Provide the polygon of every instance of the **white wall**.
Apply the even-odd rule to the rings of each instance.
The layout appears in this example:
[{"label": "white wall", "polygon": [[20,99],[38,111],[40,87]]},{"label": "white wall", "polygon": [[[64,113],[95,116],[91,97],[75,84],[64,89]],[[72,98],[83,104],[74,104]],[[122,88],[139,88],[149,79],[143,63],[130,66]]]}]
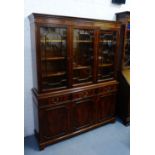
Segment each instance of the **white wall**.
[{"label": "white wall", "polygon": [[33,108],[32,103],[31,88],[33,87],[32,76],[32,67],[31,54],[30,33],[30,29],[28,17],[32,12],[39,13],[43,13],[59,15],[63,15],[79,17],[92,18],[100,19],[115,20],[115,13],[118,12],[125,11],[129,11],[130,9],[129,0],[126,0],[126,4],[120,5],[115,5],[110,2],[113,0],[25,0],[24,13],[24,66],[24,72],[25,76],[24,81],[24,131],[25,129],[24,134],[25,136],[32,135],[34,130]]}]

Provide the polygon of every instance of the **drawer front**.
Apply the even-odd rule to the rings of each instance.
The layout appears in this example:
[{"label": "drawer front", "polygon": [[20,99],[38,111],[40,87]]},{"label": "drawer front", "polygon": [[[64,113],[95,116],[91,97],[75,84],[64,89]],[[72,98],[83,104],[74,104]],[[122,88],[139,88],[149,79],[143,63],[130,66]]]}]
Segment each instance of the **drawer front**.
[{"label": "drawer front", "polygon": [[84,98],[86,98],[94,96],[96,94],[96,90],[95,89],[91,89],[89,90],[82,91],[74,93],[73,92],[72,99],[73,101],[80,100]]},{"label": "drawer front", "polygon": [[102,94],[100,95],[109,94],[117,91],[117,85],[109,85],[107,86],[101,87],[97,89],[97,94],[99,95]]},{"label": "drawer front", "polygon": [[91,89],[75,92],[69,92],[71,93],[60,95],[62,94],[51,96],[52,97],[43,98],[39,99],[39,106],[43,106],[54,105],[68,102],[80,100],[91,97],[98,95],[102,95],[106,94],[104,95],[110,94],[117,91],[117,84],[113,84],[115,85],[109,85],[97,88]]},{"label": "drawer front", "polygon": [[55,104],[67,102],[71,100],[71,97],[68,93],[67,95],[63,95],[59,96],[61,95],[58,96],[54,96],[49,98],[49,104]]},{"label": "drawer front", "polygon": [[46,107],[51,105],[55,105],[63,103],[70,102],[71,100],[71,95],[67,94],[68,95],[63,95],[55,96],[44,98],[39,99],[39,107],[44,107],[45,106]]}]

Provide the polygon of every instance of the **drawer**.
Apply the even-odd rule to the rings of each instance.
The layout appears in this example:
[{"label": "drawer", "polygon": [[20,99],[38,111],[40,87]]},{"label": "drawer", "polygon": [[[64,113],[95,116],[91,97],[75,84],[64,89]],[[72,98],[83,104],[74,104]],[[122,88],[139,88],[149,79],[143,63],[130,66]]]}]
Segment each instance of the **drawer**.
[{"label": "drawer", "polygon": [[71,98],[71,97],[68,93],[67,95],[63,95],[55,96],[49,98],[49,104],[56,104],[69,101]]},{"label": "drawer", "polygon": [[116,92],[117,90],[117,85],[109,85],[107,86],[101,87],[97,89],[97,93],[98,95],[103,94],[104,95],[105,94],[109,94],[113,92]]},{"label": "drawer", "polygon": [[73,92],[72,99],[74,100],[78,100],[89,97],[94,96],[96,94],[96,90],[95,89],[92,89],[88,90],[82,91],[74,93]]},{"label": "drawer", "polygon": [[68,102],[71,101],[71,95],[67,94],[68,95],[58,95],[60,96],[56,95],[58,96],[47,97],[39,99],[39,103],[38,101],[39,104],[39,107],[42,108],[44,108],[45,106],[45,108],[51,105],[55,105]]}]

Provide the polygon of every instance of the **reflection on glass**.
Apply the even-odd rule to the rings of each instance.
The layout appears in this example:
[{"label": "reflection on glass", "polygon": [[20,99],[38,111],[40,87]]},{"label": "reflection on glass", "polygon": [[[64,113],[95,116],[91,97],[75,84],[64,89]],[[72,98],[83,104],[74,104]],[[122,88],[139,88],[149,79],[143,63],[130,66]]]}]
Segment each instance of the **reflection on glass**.
[{"label": "reflection on glass", "polygon": [[99,68],[98,71],[98,79],[99,81],[102,80],[108,79],[113,77],[114,71],[114,57],[116,45],[116,32],[108,31],[100,31],[99,42],[99,48],[98,63],[99,61],[98,68]]},{"label": "reflection on glass", "polygon": [[78,29],[74,29],[73,32],[73,84],[75,84],[87,82],[92,82],[92,70],[93,60],[94,36],[94,31],[92,30],[86,30]]},{"label": "reflection on glass", "polygon": [[48,27],[41,27],[40,30],[40,41],[42,60],[41,58],[42,75],[43,81],[42,86],[44,89],[51,88],[64,87],[67,85],[66,74],[66,49],[66,28]]}]

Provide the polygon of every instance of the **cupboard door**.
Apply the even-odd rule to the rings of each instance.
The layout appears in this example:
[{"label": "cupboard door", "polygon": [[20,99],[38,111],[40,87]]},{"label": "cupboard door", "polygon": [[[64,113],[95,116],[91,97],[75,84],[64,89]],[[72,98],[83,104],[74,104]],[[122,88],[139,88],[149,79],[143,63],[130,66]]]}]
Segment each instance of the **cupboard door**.
[{"label": "cupboard door", "polygon": [[97,96],[99,97],[98,101],[97,105],[98,103],[98,108],[97,112],[98,118],[99,121],[103,121],[108,118],[113,117],[115,114],[115,102],[116,98],[115,95],[111,95],[109,96]]},{"label": "cupboard door", "polygon": [[61,136],[66,134],[67,132],[68,134],[69,126],[69,121],[70,123],[69,114],[70,111],[66,103],[61,105],[53,106],[49,108],[44,109],[44,110],[42,109],[40,113],[41,121],[41,133],[43,137],[44,140],[49,139]]},{"label": "cupboard door", "polygon": [[108,30],[100,30],[99,37],[98,60],[98,70],[97,77],[98,81],[110,80],[114,78],[115,67],[115,63],[116,49],[117,48],[116,43],[117,32],[116,31]]},{"label": "cupboard door", "polygon": [[41,63],[42,87],[43,89],[47,89],[63,87],[67,87],[67,71],[66,73],[67,67],[67,28],[65,27],[51,27],[41,26],[40,29],[40,41]]},{"label": "cupboard door", "polygon": [[73,31],[73,85],[79,84],[92,83],[93,79],[93,69],[92,71],[93,65],[94,45],[94,30],[86,29],[82,29],[74,28]]},{"label": "cupboard door", "polygon": [[74,102],[73,113],[73,126],[74,130],[78,130],[88,126],[92,125],[95,119],[95,103],[93,99],[94,98],[86,98],[88,99],[79,100],[81,101],[76,101]]}]

